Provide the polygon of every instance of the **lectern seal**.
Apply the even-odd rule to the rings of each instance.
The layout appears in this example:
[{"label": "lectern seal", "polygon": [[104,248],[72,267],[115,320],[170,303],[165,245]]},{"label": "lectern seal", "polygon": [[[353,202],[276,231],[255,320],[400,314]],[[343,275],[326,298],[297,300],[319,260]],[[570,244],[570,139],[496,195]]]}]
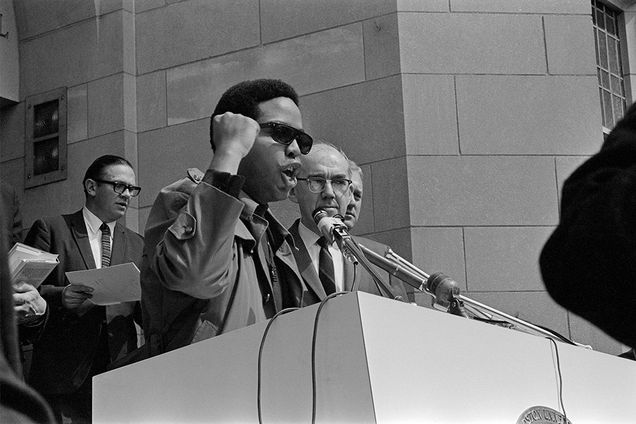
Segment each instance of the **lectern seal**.
[{"label": "lectern seal", "polygon": [[517,424],[572,424],[572,422],[559,412],[548,407],[542,406],[534,406],[525,410],[520,416],[517,421]]}]

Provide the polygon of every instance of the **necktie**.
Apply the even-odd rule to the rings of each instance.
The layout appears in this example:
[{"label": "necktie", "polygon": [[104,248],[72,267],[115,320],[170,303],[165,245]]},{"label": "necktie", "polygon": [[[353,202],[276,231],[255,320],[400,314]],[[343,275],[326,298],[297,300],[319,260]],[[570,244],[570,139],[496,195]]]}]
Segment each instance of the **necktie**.
[{"label": "necktie", "polygon": [[[133,314],[134,302],[125,302],[105,306],[106,327],[102,334],[108,347],[109,362],[115,361],[136,348],[137,344],[136,336],[131,316]],[[106,223],[102,223],[100,229],[102,233],[101,240],[101,254],[102,268],[110,267],[111,255],[110,228]]]},{"label": "necktie", "polygon": [[324,237],[320,237],[317,243],[320,245],[319,262],[319,278],[328,296],[336,291],[333,259],[328,249],[329,242]]},{"label": "necktie", "polygon": [[101,258],[102,267],[108,267],[110,264],[111,249],[110,242],[110,229],[106,223],[102,223],[100,229],[102,233],[101,240],[101,245],[102,249]]}]

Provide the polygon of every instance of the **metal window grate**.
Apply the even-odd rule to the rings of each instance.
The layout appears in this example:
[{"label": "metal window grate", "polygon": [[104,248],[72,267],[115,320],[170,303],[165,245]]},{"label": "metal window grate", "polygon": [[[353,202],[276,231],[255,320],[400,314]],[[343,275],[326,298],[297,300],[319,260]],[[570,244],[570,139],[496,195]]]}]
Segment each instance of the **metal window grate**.
[{"label": "metal window grate", "polygon": [[25,140],[25,187],[29,188],[66,179],[67,175],[67,117],[66,86],[47,92],[27,97],[25,119],[26,123]]},{"label": "metal window grate", "polygon": [[597,69],[603,128],[605,132],[609,132],[623,115],[626,109],[626,101],[621,56],[621,42],[619,32],[619,13],[598,0],[592,0],[592,12],[595,41]]}]

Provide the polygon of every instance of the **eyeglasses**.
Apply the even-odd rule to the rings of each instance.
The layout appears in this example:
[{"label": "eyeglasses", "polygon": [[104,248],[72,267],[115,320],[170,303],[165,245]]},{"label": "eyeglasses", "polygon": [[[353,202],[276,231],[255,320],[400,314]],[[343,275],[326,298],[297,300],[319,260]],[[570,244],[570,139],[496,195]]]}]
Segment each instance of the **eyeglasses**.
[{"label": "eyeglasses", "polygon": [[297,177],[297,180],[304,181],[307,183],[310,192],[315,193],[321,193],[324,189],[327,181],[329,181],[335,194],[340,195],[344,194],[349,188],[352,182],[351,180],[343,178],[326,179],[322,177],[315,177],[311,176],[306,178]]},{"label": "eyeglasses", "polygon": [[125,191],[128,190],[131,196],[134,197],[138,196],[141,190],[141,187],[129,185],[124,183],[113,181],[109,181],[98,179],[93,180],[100,183],[108,184],[112,186],[115,193],[120,194],[124,194]]},{"label": "eyeglasses", "polygon": [[261,129],[268,129],[273,140],[284,145],[290,145],[295,139],[297,142],[301,153],[305,155],[309,153],[313,144],[313,138],[303,131],[282,123],[274,122],[259,123]]}]

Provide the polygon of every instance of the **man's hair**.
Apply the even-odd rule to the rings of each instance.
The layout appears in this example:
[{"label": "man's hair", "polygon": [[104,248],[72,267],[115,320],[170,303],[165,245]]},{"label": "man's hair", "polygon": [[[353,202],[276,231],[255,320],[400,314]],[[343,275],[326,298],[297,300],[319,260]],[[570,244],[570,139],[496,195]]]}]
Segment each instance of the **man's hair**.
[{"label": "man's hair", "polygon": [[82,184],[84,188],[85,195],[87,195],[85,185],[86,179],[94,179],[92,180],[102,179],[104,175],[104,171],[107,167],[115,165],[124,165],[128,166],[132,169],[133,167],[131,163],[127,160],[125,158],[113,155],[104,155],[97,158],[88,168],[84,176]]},{"label": "man's hair", "polygon": [[290,99],[298,106],[299,103],[297,94],[293,87],[283,81],[274,79],[259,79],[244,81],[229,88],[221,97],[210,119],[210,141],[213,151],[215,148],[213,137],[213,117],[228,112],[244,115],[255,120],[258,118],[260,112],[258,106],[261,103],[279,97],[285,97]]}]

